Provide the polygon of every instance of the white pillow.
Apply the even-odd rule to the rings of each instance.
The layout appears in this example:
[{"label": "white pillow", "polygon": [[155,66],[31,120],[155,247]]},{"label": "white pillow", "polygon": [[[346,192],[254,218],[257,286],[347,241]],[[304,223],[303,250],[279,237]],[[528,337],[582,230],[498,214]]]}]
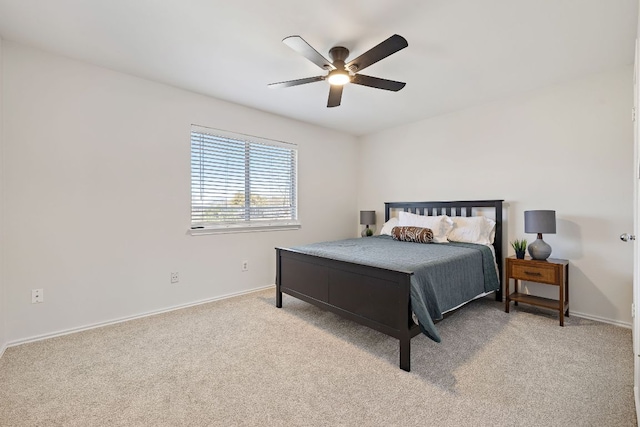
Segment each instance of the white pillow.
[{"label": "white pillow", "polygon": [[434,235],[433,242],[438,243],[446,243],[448,234],[453,229],[453,222],[447,215],[431,216],[418,215],[406,212],[399,212],[399,226],[414,226],[432,229]]},{"label": "white pillow", "polygon": [[477,244],[488,245],[492,245],[495,235],[495,221],[483,216],[476,216],[474,217],[453,217],[452,219],[454,226],[448,236],[449,241],[473,243]]},{"label": "white pillow", "polygon": [[387,235],[391,236],[392,234],[392,229],[397,226],[398,226],[398,218],[394,217],[388,220],[383,226],[380,232],[380,235]]}]

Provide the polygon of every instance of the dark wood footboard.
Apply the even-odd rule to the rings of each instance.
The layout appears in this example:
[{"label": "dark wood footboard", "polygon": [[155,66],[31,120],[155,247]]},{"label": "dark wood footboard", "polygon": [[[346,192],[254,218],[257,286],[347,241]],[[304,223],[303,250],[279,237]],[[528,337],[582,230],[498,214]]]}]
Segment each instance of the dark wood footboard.
[{"label": "dark wood footboard", "polygon": [[329,259],[301,253],[288,249],[276,248],[277,255],[276,296],[276,307],[282,307],[282,292],[286,293],[299,299],[336,313],[346,318],[396,338],[400,340],[400,368],[410,372],[410,339],[421,331],[412,320],[410,302],[410,279],[413,272],[396,271]]}]

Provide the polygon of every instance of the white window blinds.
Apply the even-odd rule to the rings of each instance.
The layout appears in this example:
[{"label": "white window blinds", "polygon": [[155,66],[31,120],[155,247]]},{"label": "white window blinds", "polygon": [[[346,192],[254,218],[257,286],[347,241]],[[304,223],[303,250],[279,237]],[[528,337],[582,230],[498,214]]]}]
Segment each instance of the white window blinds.
[{"label": "white window blinds", "polygon": [[297,218],[297,150],[295,145],[244,135],[236,134],[192,125],[191,136],[191,229],[229,230],[287,228],[299,226]]}]

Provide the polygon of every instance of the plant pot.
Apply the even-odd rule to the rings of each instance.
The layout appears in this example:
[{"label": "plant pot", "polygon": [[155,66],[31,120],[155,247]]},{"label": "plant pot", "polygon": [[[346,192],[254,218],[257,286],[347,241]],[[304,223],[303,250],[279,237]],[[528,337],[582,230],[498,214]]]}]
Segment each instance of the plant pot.
[{"label": "plant pot", "polygon": [[526,251],[516,251],[516,258],[519,259],[524,259],[525,257],[525,255]]}]

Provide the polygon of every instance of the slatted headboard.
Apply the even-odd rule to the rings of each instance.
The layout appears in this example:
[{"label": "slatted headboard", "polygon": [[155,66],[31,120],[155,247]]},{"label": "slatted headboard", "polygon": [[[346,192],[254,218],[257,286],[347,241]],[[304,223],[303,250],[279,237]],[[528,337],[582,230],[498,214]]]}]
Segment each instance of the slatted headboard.
[{"label": "slatted headboard", "polygon": [[[400,210],[420,215],[433,216],[441,215],[454,216],[464,216],[469,217],[484,213],[484,209],[489,208],[494,215],[493,219],[496,221],[495,239],[493,244],[495,252],[499,273],[500,282],[502,282],[503,261],[502,250],[503,237],[502,220],[502,210],[503,200],[476,200],[472,201],[437,201],[415,202],[385,202],[385,222],[389,220],[392,216],[393,211]],[[497,292],[496,299],[501,298],[501,292]]]}]

